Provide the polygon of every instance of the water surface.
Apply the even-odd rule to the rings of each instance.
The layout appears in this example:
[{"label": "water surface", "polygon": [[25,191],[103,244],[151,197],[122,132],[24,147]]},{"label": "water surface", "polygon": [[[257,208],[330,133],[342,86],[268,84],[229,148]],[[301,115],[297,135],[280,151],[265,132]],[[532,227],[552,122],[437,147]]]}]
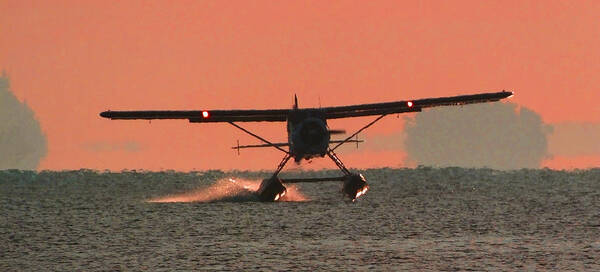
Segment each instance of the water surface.
[{"label": "water surface", "polygon": [[[442,168],[418,168],[414,169],[375,169],[361,171],[370,183],[370,192],[354,203],[342,197],[340,183],[302,184],[290,189],[288,202],[260,203],[253,192],[262,178],[270,175],[265,172],[142,172],[130,171],[115,173],[84,170],[58,172],[0,171],[0,271],[62,270],[110,270],[114,271],[159,270],[388,270],[412,269],[451,270],[521,270],[525,269],[600,270],[600,169],[569,171],[534,170],[500,171],[484,169]],[[336,175],[335,171],[292,173],[306,177]]]}]

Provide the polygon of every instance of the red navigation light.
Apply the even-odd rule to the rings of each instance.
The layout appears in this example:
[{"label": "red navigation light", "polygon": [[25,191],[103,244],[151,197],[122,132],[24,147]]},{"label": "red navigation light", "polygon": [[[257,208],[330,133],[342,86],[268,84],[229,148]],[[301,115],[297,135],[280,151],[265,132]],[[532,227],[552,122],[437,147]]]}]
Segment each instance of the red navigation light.
[{"label": "red navigation light", "polygon": [[204,118],[208,118],[209,116],[209,112],[207,111],[202,111],[202,117]]},{"label": "red navigation light", "polygon": [[413,107],[413,105],[414,105],[412,101],[408,101],[407,104],[407,106],[410,107],[408,108]]}]

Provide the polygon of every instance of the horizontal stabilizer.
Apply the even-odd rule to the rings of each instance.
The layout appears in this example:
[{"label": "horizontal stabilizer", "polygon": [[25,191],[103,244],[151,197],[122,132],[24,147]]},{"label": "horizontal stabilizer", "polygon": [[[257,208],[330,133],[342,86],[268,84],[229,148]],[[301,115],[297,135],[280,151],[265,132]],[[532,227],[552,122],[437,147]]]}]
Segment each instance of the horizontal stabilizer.
[{"label": "horizontal stabilizer", "polygon": [[330,135],[345,134],[346,134],[346,130],[340,129],[336,129],[332,130],[330,129],[329,131]]},{"label": "horizontal stabilizer", "polygon": [[[275,143],[271,144],[267,144],[247,145],[240,145],[231,147],[231,149],[236,149],[255,148],[271,147],[276,146],[280,147],[289,146],[289,143]],[[344,142],[345,143],[362,143],[365,141],[363,140],[350,140],[343,142],[345,141],[339,140],[333,140],[329,142],[331,144],[335,144]]]},{"label": "horizontal stabilizer", "polygon": [[270,144],[266,144],[248,145],[243,145],[231,147],[231,149],[237,149],[254,148],[271,147],[276,146],[281,147],[285,146],[289,146],[289,143],[273,143],[272,145]]}]

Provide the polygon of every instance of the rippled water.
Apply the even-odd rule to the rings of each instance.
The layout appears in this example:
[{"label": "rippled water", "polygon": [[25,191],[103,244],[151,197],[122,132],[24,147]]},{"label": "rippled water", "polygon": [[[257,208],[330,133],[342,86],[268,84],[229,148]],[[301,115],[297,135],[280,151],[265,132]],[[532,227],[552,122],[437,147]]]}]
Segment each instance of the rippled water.
[{"label": "rippled water", "polygon": [[[65,270],[236,270],[391,270],[414,269],[451,270],[600,270],[600,169],[565,172],[544,170],[495,171],[487,169],[420,168],[416,169],[378,169],[362,171],[371,186],[366,196],[353,203],[342,197],[340,183],[302,184],[290,189],[289,202],[259,203],[253,192],[266,173],[208,171],[188,173],[170,172],[135,172],[109,173],[89,171],[47,172],[0,171],[0,271]],[[335,175],[332,171],[293,173],[305,177]]]}]

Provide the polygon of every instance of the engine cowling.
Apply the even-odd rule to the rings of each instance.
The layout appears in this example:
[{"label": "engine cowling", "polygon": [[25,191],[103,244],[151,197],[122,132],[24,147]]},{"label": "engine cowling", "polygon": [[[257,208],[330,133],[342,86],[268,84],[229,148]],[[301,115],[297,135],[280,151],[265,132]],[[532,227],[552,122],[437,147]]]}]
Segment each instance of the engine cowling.
[{"label": "engine cowling", "polygon": [[296,159],[307,158],[315,156],[324,156],[326,153],[329,145],[330,135],[325,121],[318,118],[310,117],[305,119],[297,125],[296,125],[292,134],[292,153],[296,155]]}]

